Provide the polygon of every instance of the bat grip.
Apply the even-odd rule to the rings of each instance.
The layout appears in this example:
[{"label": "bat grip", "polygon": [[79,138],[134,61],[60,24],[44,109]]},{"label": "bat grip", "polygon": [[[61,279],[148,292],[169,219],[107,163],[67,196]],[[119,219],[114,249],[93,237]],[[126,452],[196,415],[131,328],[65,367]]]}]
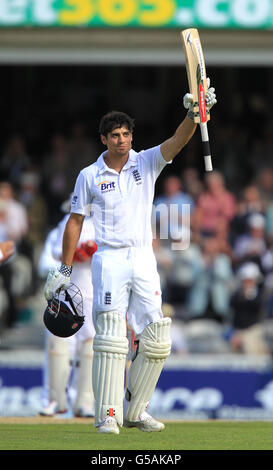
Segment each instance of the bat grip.
[{"label": "bat grip", "polygon": [[205,170],[207,171],[211,171],[213,170],[211,156],[210,146],[208,133],[207,126],[207,122],[201,122],[200,125],[201,135],[202,141],[203,153],[205,165]]}]

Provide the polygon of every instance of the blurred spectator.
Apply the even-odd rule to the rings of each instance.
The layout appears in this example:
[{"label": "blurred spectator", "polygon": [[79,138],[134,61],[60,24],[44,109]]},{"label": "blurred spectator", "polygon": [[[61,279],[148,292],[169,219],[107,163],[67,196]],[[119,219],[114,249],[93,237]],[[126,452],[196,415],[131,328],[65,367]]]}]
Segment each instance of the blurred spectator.
[{"label": "blurred spectator", "polygon": [[3,241],[9,239],[13,240],[15,243],[19,243],[27,232],[28,228],[28,222],[27,213],[25,208],[23,204],[16,200],[14,190],[12,185],[7,181],[2,181],[0,184],[0,241]]},{"label": "blurred spectator", "polygon": [[237,289],[232,296],[231,301],[232,319],[231,323],[233,330],[230,340],[230,345],[233,352],[242,352],[248,354],[269,354],[269,349],[265,339],[264,331],[262,325],[264,314],[264,307],[262,285],[262,275],[258,266],[252,262],[247,262],[242,265],[238,271],[237,278],[239,284]]},{"label": "blurred spectator", "polygon": [[18,199],[25,207],[27,211],[29,229],[24,238],[34,247],[44,243],[45,238],[48,226],[47,211],[47,204],[40,190],[40,174],[35,170],[31,170],[22,174],[20,182],[20,188],[18,194]]},{"label": "blurred spectator", "polygon": [[15,246],[13,241],[9,240],[2,242],[0,242],[0,265],[1,265],[6,261],[11,258],[11,257],[15,252]]},{"label": "blurred spectator", "polygon": [[86,129],[84,123],[80,122],[75,122],[72,126],[70,133],[70,137],[68,141],[68,149],[70,165],[69,172],[67,176],[67,181],[69,192],[73,191],[77,176],[81,170],[83,168],[90,165],[96,161],[99,156],[99,142],[100,141],[96,142],[92,139],[87,137],[86,133]]},{"label": "blurred spectator", "polygon": [[173,261],[172,254],[171,250],[163,245],[159,237],[160,236],[155,236],[153,240],[153,248],[157,262],[158,274],[159,272],[162,294],[162,298],[164,302],[167,297],[168,299],[167,286],[167,278],[169,273],[172,268]]},{"label": "blurred spectator", "polygon": [[268,206],[268,205],[272,203],[273,197],[273,168],[271,167],[265,167],[260,170],[256,179],[256,184],[259,191],[260,197],[262,202],[263,210],[265,210]]},{"label": "blurred spectator", "polygon": [[251,151],[248,157],[254,175],[260,171],[262,165],[268,168],[273,167],[272,160],[273,136],[273,120],[267,119],[262,127],[260,137],[253,136],[252,139]]},{"label": "blurred spectator", "polygon": [[25,142],[24,137],[19,134],[15,134],[10,137],[7,143],[2,157],[0,161],[0,179],[8,181],[17,189],[17,186],[19,183],[22,172],[26,171],[30,165],[30,158],[26,151]]},{"label": "blurred spectator", "polygon": [[156,213],[156,219],[159,225],[158,226],[161,235],[169,239],[175,240],[181,237],[182,228],[182,223],[189,225],[190,222],[189,217],[194,208],[194,202],[191,196],[182,191],[182,182],[176,175],[166,177],[163,183],[163,194],[155,198],[154,205]]},{"label": "blurred spectator", "polygon": [[34,294],[38,286],[37,265],[38,260],[43,247],[44,241],[48,228],[48,215],[47,204],[40,190],[40,176],[36,169],[32,169],[22,174],[20,182],[20,188],[18,192],[18,199],[24,206],[27,212],[28,224],[29,229],[22,239],[20,245],[20,253],[26,256],[30,260],[32,268],[32,277],[31,290]]},{"label": "blurred spectator", "polygon": [[[12,241],[17,248],[17,250],[20,250],[20,245],[28,230],[28,220],[26,210],[22,203],[21,203],[15,199],[15,194],[12,185],[6,181],[2,181],[0,184],[0,241],[3,242],[8,240]],[[7,308],[5,314],[5,323],[8,327],[13,325],[16,319],[16,296],[14,292],[14,275],[21,273],[19,264],[20,262],[20,256],[17,255],[13,261],[0,266],[0,276],[2,279],[2,284],[7,296],[8,302]]]},{"label": "blurred spectator", "polygon": [[244,234],[237,237],[234,242],[233,251],[233,259],[236,267],[237,267],[244,262],[248,261],[252,261],[257,263],[261,268],[262,257],[265,253],[267,248],[265,234],[265,219],[263,215],[258,213],[254,213],[249,216],[247,220],[248,226],[248,232]]},{"label": "blurred spectator", "polygon": [[[12,257],[15,253],[15,245],[13,241],[9,240],[0,243],[0,279],[3,282],[0,282],[0,334],[3,327],[5,327],[6,322],[5,313],[9,306],[8,304],[9,300],[6,292],[5,291],[5,285],[10,282],[8,278],[7,281],[4,277],[5,269],[1,269],[5,265],[7,261],[11,260]],[[8,274],[10,270],[6,270]],[[5,276],[8,277],[8,275]]]},{"label": "blurred spectator", "polygon": [[257,185],[251,184],[244,188],[242,194],[240,195],[236,205],[236,211],[232,220],[230,224],[230,233],[231,243],[233,244],[235,239],[240,235],[245,234],[248,230],[248,219],[251,214],[256,213],[264,214],[265,207],[261,198],[260,192]]},{"label": "blurred spectator", "polygon": [[59,209],[61,204],[67,197],[71,191],[69,188],[68,179],[69,172],[71,172],[67,140],[64,135],[60,133],[55,133],[51,138],[49,154],[45,156],[42,171],[42,176],[44,188],[44,194],[46,195],[48,207],[49,222],[50,226],[55,226],[59,220],[61,215]]},{"label": "blurred spectator", "polygon": [[196,318],[207,318],[222,322],[226,321],[229,313],[229,306],[231,291],[233,280],[233,274],[231,260],[226,254],[221,252],[218,239],[215,237],[204,238],[198,253],[198,249],[194,258],[194,278],[189,292],[188,303],[188,318],[192,320]]},{"label": "blurred spectator", "polygon": [[[222,127],[218,121],[218,125],[215,130],[215,138],[212,140],[213,144],[214,165],[221,174],[225,175],[225,182],[231,192],[235,192],[245,184],[245,177],[248,167],[248,163],[247,159],[242,157],[245,153],[249,138],[248,131],[242,126],[234,125],[234,123],[225,122],[225,125]],[[241,97],[237,96],[236,103],[242,102]],[[229,101],[229,109],[231,110],[232,105]]]},{"label": "blurred spectator", "polygon": [[177,249],[172,251],[169,250],[172,256],[172,264],[166,276],[165,299],[175,307],[175,315],[177,318],[184,319],[187,317],[187,305],[189,293],[196,276],[197,271],[199,270],[199,265],[201,256],[199,244],[192,234],[191,237],[191,241],[189,247],[186,249],[179,249],[179,244],[176,244]]},{"label": "blurred spectator", "polygon": [[181,176],[182,180],[182,185],[186,193],[192,198],[194,202],[196,202],[199,196],[200,196],[204,189],[202,181],[200,179],[197,169],[194,167],[186,167],[188,168],[184,169]]},{"label": "blurred spectator", "polygon": [[221,219],[220,219],[215,231],[214,235],[217,240],[219,249],[219,253],[221,253],[226,254],[232,261],[232,246],[230,240],[230,227],[223,218]]},{"label": "blurred spectator", "polygon": [[184,333],[184,322],[176,318],[175,313],[175,309],[171,304],[163,302],[162,307],[162,312],[164,317],[168,317],[172,318],[171,329],[170,328],[171,340],[172,344],[171,345],[171,352],[177,354],[187,354],[188,350],[187,343]]},{"label": "blurred spectator", "polygon": [[230,222],[234,215],[235,211],[235,196],[226,189],[223,175],[216,171],[213,172],[206,175],[205,180],[206,187],[204,192],[199,196],[193,218],[193,225],[196,230],[199,230],[202,236],[214,236],[220,223],[224,224],[228,227]]}]

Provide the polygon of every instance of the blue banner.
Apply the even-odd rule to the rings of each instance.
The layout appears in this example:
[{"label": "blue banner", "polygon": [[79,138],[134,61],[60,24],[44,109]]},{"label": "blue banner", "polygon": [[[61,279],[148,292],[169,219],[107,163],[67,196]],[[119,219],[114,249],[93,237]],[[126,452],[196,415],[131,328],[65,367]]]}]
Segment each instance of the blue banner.
[{"label": "blue banner", "polygon": [[[217,367],[196,368],[170,367],[166,366],[162,373],[149,406],[149,412],[163,419],[264,419],[273,420],[273,368],[241,370],[241,367],[221,370]],[[3,364],[0,368],[0,416],[35,416],[42,407],[43,381],[43,367],[16,367]]]}]

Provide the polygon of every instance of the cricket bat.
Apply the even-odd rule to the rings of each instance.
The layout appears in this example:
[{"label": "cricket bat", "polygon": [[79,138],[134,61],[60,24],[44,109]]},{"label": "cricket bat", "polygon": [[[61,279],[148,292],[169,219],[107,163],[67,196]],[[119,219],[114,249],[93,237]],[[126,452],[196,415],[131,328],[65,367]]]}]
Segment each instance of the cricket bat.
[{"label": "cricket bat", "polygon": [[202,144],[205,167],[205,171],[212,171],[213,169],[212,165],[210,147],[207,123],[210,118],[209,110],[206,108],[205,99],[207,91],[207,83],[205,62],[201,42],[199,36],[198,30],[194,28],[191,28],[181,31],[181,35],[186,61],[186,68],[190,92],[193,96],[194,106],[193,105],[194,121],[200,125]]}]

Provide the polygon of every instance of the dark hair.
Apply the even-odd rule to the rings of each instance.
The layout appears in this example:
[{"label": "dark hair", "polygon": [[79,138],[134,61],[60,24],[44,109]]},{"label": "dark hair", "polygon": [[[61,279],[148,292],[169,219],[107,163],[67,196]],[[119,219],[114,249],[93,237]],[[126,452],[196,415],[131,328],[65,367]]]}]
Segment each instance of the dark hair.
[{"label": "dark hair", "polygon": [[106,137],[108,133],[113,131],[114,129],[119,128],[123,126],[127,127],[129,131],[133,131],[134,125],[134,120],[131,118],[125,113],[117,111],[110,111],[101,118],[99,128],[99,133],[105,136]]}]

